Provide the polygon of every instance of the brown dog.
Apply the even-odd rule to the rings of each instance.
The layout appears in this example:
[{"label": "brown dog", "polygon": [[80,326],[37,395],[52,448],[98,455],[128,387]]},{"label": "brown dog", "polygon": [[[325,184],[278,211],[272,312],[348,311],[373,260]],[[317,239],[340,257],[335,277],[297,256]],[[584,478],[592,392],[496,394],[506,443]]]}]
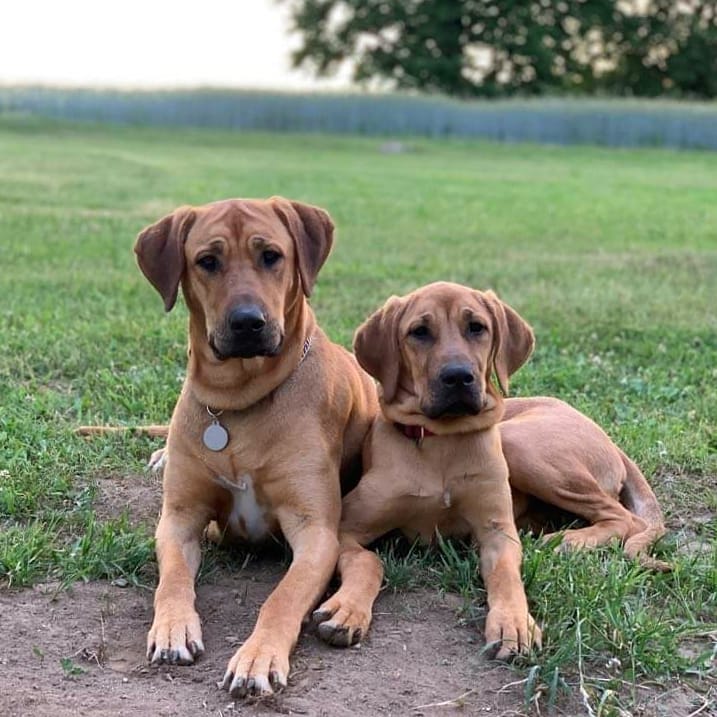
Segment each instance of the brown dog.
[{"label": "brown dog", "polygon": [[254,631],[230,661],[222,685],[235,695],[272,693],[272,686],[285,685],[289,671],[289,655],[299,635],[301,622],[326,587],[335,566],[339,548],[337,536],[341,504],[340,475],[360,454],[361,446],[378,406],[374,384],[345,349],[331,343],[318,326],[306,299],[333,243],[333,224],[324,210],[279,198],[264,201],[227,200],[200,207],[182,207],[140,233],[135,248],[140,268],[163,298],[167,312],[174,306],[180,283],[190,312],[188,375],[172,417],[167,443],[162,514],[155,534],[160,574],[153,623],[146,642],[150,661],[189,664],[204,650],[199,617],[195,609],[194,581],[200,562],[200,539],[210,520],[216,532],[258,542],[281,531],[294,551],[290,569],[262,607]]},{"label": "brown dog", "polygon": [[355,334],[355,352],[360,364],[382,384],[381,414],[377,419],[364,447],[365,476],[343,502],[339,564],[342,587],[313,614],[321,636],[331,644],[350,645],[367,633],[383,573],[378,557],[362,547],[394,528],[430,539],[437,528],[442,535],[471,534],[480,545],[481,571],[488,592],[487,641],[499,645],[499,658],[540,645],[540,632],[530,617],[520,577],[520,546],[513,520],[540,528],[536,506],[541,500],[587,520],[593,525],[564,534],[567,544],[592,546],[623,538],[628,555],[638,555],[664,532],[660,510],[652,490],[638,469],[593,422],[561,401],[548,398],[503,400],[490,381],[493,371],[505,393],[510,375],[527,359],[533,348],[533,335],[528,325],[491,292],[481,293],[455,284],[437,283],[386,303]]}]

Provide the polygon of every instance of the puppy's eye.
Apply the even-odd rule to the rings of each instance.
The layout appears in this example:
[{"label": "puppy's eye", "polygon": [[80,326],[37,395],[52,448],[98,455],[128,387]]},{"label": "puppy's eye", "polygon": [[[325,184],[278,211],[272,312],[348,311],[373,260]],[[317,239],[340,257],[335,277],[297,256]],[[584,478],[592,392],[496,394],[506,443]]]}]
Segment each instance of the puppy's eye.
[{"label": "puppy's eye", "polygon": [[468,330],[471,335],[475,336],[479,336],[484,333],[486,329],[485,325],[479,322],[475,321],[471,321],[468,326]]},{"label": "puppy's eye", "polygon": [[197,260],[196,264],[208,273],[214,273],[218,270],[220,265],[218,258],[212,255],[204,255]]},{"label": "puppy's eye", "polygon": [[262,252],[262,260],[263,264],[267,267],[272,267],[282,258],[281,254],[275,251],[271,250],[266,250]]},{"label": "puppy's eye", "polygon": [[430,338],[430,332],[429,328],[425,325],[420,325],[413,328],[409,331],[409,335],[415,338],[421,339]]}]

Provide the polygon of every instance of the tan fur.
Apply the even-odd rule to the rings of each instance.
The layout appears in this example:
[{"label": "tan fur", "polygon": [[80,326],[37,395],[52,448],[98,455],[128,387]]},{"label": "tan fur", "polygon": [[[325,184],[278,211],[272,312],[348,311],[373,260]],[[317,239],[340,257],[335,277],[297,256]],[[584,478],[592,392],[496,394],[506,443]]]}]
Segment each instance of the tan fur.
[{"label": "tan fur", "polygon": [[[508,378],[526,359],[532,348],[532,333],[519,316],[490,293],[482,294],[454,284],[432,284],[402,298],[393,297],[356,332],[355,347],[360,363],[382,383],[381,410],[364,447],[364,478],[343,502],[338,569],[342,580],[341,589],[313,614],[321,636],[331,644],[350,645],[367,632],[384,571],[378,557],[362,547],[394,528],[429,539],[437,529],[442,535],[471,534],[481,548],[481,570],[488,593],[487,641],[500,643],[499,658],[540,643],[540,633],[528,612],[519,572],[521,555],[513,518],[522,526],[544,529],[541,500],[590,522],[587,528],[565,531],[565,545],[593,547],[620,538],[627,553],[652,568],[664,569],[668,566],[644,555],[644,551],[664,533],[662,515],[652,490],[638,469],[595,423],[563,402],[552,398],[502,399],[489,382],[492,368],[506,389]],[[461,351],[474,354],[475,367],[482,371],[486,405],[477,417],[430,420],[421,412],[431,376],[446,356]],[[499,317],[490,336],[491,348],[472,346],[461,331],[460,308],[469,307],[488,324],[488,316]],[[420,351],[406,334],[412,323],[426,313],[442,324],[453,324],[453,330],[441,330],[435,343]],[[422,426],[436,433],[417,444],[398,431],[394,422]]]},{"label": "tan fur", "polygon": [[[200,560],[200,538],[211,520],[214,534],[258,539],[282,533],[293,549],[293,561],[287,573],[261,609],[254,632],[231,659],[222,685],[234,695],[271,693],[272,686],[285,685],[289,670],[289,655],[297,639],[303,618],[315,603],[332,574],[338,553],[337,533],[340,510],[340,471],[358,455],[377,406],[374,385],[348,352],[330,342],[317,325],[306,298],[331,247],[334,226],[324,210],[277,198],[269,200],[229,200],[199,207],[181,209],[140,233],[136,247],[139,265],[171,310],[180,284],[190,313],[188,374],[170,423],[164,478],[163,507],[156,535],[160,576],[155,598],[155,616],[146,644],[151,662],[191,663],[203,650],[200,620],[194,605],[194,581]],[[276,356],[219,359],[209,341],[221,342],[227,314],[238,299],[259,303],[283,340]],[[203,446],[202,433],[211,422],[207,407],[218,413],[231,438],[228,446],[218,453]],[[196,264],[208,252],[220,257],[222,270],[210,275]],[[283,257],[271,270],[261,264],[261,252],[268,248]],[[312,337],[310,351],[301,361],[306,338]]]},{"label": "tan fur", "polygon": [[[356,489],[343,500],[339,570],[342,580],[341,590],[314,613],[321,635],[330,642],[349,644],[368,629],[373,602],[383,575],[377,556],[361,547],[392,529],[430,540],[438,530],[442,536],[471,535],[480,547],[480,570],[488,592],[487,641],[496,645],[499,659],[540,644],[541,634],[529,612],[520,574],[521,546],[514,521],[507,465],[502,452],[498,425],[503,413],[503,399],[490,380],[494,370],[507,385],[508,376],[527,360],[534,344],[531,328],[492,293],[481,293],[455,284],[440,283],[427,286],[401,299],[393,298],[357,331],[355,346],[358,362],[382,382],[381,414],[376,420],[363,452],[365,473]],[[477,415],[427,417],[443,399],[435,382],[447,365],[471,366],[481,407]],[[416,443],[397,429],[396,424],[420,425],[436,434]],[[411,331],[424,324],[431,338],[416,338]],[[469,325],[483,326],[481,334],[470,334]],[[384,364],[377,357],[381,355],[388,356]]]},{"label": "tan fur", "polygon": [[603,430],[587,417],[564,402],[554,398],[538,397],[509,399],[505,403],[505,415],[500,427],[504,453],[509,466],[517,525],[540,529],[544,527],[536,513],[536,499],[581,518],[591,525],[563,532],[563,547],[595,547],[616,540],[623,542],[625,552],[629,557],[636,558],[646,567],[659,570],[668,570],[670,565],[645,555],[648,548],[665,533],[662,513],[652,490],[640,470],[611,440]]}]

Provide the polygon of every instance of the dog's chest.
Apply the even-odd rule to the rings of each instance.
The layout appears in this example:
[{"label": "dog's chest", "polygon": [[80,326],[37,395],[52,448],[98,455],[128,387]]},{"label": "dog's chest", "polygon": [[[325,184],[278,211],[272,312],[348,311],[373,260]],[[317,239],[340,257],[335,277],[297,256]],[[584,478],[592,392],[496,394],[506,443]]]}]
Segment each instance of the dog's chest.
[{"label": "dog's chest", "polygon": [[495,491],[497,483],[507,479],[507,469],[500,448],[486,443],[480,435],[469,441],[464,437],[439,436],[427,438],[421,444],[401,453],[401,466],[392,465],[393,474],[400,470],[404,477],[404,488],[411,507],[406,512],[409,516],[401,529],[411,537],[420,537],[426,540],[432,539],[437,528],[442,535],[461,535],[471,532],[465,515],[475,512],[474,507],[484,501],[487,495]]},{"label": "dog's chest", "polygon": [[231,504],[229,508],[227,520],[227,528],[234,534],[242,539],[259,542],[270,535],[270,526],[263,508],[258,503],[253,479],[248,473],[240,476],[235,480],[230,480],[220,475],[215,477],[215,481],[228,491],[231,497]]}]

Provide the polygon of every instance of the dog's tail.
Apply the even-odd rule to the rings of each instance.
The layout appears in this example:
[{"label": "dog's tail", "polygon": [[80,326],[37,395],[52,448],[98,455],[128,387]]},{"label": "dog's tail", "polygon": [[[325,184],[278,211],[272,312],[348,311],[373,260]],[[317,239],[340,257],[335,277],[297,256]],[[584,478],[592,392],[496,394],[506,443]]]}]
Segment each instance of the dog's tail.
[{"label": "dog's tail", "polygon": [[151,437],[163,438],[167,438],[168,434],[169,426],[165,425],[149,425],[145,426],[128,427],[118,426],[81,426],[74,430],[77,435],[87,436],[100,435],[115,433],[131,433],[135,435],[147,435]]},{"label": "dog's tail", "polygon": [[635,463],[620,450],[623,463],[626,470],[626,478],[620,496],[621,503],[644,522],[646,526],[643,530],[628,537],[624,544],[624,550],[627,555],[638,560],[644,567],[663,572],[671,570],[670,564],[647,555],[648,548],[665,534],[664,518],[656,497],[646,478]]}]

